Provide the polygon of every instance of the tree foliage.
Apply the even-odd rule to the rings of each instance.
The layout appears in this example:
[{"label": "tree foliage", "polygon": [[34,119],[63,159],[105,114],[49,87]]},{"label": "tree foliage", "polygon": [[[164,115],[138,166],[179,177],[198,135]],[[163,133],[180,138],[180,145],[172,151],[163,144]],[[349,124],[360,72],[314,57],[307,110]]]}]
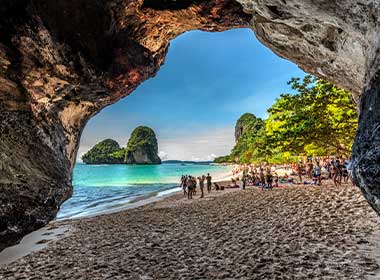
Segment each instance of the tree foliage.
[{"label": "tree foliage", "polygon": [[352,101],[350,93],[333,85],[326,81],[307,75],[303,79],[293,78],[289,83],[296,92],[295,94],[282,94],[268,111],[269,117],[264,121],[251,114],[244,114],[237,124],[243,119],[248,125],[246,129],[238,140],[229,157],[230,161],[243,163],[262,162],[276,163],[293,162],[297,160],[297,156],[305,155],[309,156],[340,155],[349,156],[357,127],[357,115],[356,106]]},{"label": "tree foliage", "polygon": [[133,131],[129,140],[126,148],[127,152],[133,152],[138,148],[151,149],[156,155],[158,152],[158,145],[156,137],[154,132],[151,128],[144,126],[139,126]]},{"label": "tree foliage", "polygon": [[350,93],[333,85],[326,81],[308,75],[302,80],[298,78],[293,78],[289,83],[297,93],[295,94],[283,94],[268,111],[269,117],[266,122],[266,134],[272,147],[277,147],[283,152],[291,152],[292,154],[317,156],[326,155],[350,155],[355,133],[357,128],[357,113],[355,104],[352,102]]},{"label": "tree foliage", "polygon": [[132,133],[127,145],[126,150],[125,163],[140,163],[135,156],[135,152],[141,152],[145,153],[151,163],[161,163],[161,160],[158,155],[158,144],[156,136],[154,132],[151,128],[144,126],[138,126]]},{"label": "tree foliage", "polygon": [[125,155],[125,149],[120,148],[119,144],[114,140],[110,139],[106,139],[96,144],[96,145],[81,157],[84,163],[91,164],[97,164],[118,163],[123,163]]},{"label": "tree foliage", "polygon": [[236,124],[235,130],[236,144],[231,153],[231,158],[237,161],[250,161],[252,157],[252,146],[257,140],[259,135],[262,135],[265,125],[263,120],[257,117],[253,114],[247,113],[242,115],[239,119]]}]

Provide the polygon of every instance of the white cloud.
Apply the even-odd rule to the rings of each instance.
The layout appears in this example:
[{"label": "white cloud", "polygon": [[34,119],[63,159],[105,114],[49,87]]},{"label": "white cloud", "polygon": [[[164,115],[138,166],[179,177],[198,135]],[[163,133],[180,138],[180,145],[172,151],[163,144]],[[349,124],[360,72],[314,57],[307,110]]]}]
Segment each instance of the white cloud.
[{"label": "white cloud", "polygon": [[162,151],[160,151],[159,154],[160,159],[163,160],[167,160],[168,158],[168,156],[166,152]]},{"label": "white cloud", "polygon": [[[234,145],[234,127],[223,127],[221,128],[208,129],[207,131],[203,131],[195,129],[190,129],[185,132],[178,130],[164,132],[166,137],[158,137],[159,150],[160,150],[159,156],[163,160],[173,159],[178,160],[207,161],[212,161],[215,157],[229,154]],[[111,138],[114,139],[120,143],[126,143],[129,136],[130,135],[120,136],[111,135],[107,137],[99,134],[94,137],[88,137],[85,130],[78,153],[77,160],[81,163],[81,156],[97,143],[107,138]],[[173,134],[173,138],[169,137]]]},{"label": "white cloud", "polygon": [[170,159],[200,161],[212,161],[215,157],[229,154],[234,145],[234,128],[227,127],[229,128],[218,128],[198,133],[193,133],[189,135],[184,135],[169,139],[158,139],[159,143],[160,149],[165,150],[168,159]]}]

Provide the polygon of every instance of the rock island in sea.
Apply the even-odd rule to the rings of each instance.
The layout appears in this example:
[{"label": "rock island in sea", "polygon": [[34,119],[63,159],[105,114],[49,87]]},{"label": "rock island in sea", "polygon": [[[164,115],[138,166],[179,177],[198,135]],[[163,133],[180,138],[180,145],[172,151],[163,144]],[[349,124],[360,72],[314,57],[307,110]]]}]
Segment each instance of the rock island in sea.
[{"label": "rock island in sea", "polygon": [[127,148],[121,148],[118,142],[109,138],[98,143],[86,153],[82,157],[83,162],[87,164],[161,164],[161,160],[158,155],[158,142],[155,133],[151,128],[144,126],[139,126],[133,131],[126,147]]}]

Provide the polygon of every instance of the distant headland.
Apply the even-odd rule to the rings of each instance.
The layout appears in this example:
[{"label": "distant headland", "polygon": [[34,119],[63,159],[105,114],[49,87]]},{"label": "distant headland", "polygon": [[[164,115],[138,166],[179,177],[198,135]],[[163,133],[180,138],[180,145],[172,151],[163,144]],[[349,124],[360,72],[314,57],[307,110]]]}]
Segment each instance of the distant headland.
[{"label": "distant headland", "polygon": [[107,139],[98,143],[82,156],[83,162],[87,164],[161,164],[161,160],[158,155],[158,142],[155,133],[151,128],[144,126],[139,126],[133,131],[125,149],[121,148],[118,142],[112,139]]},{"label": "distant headland", "polygon": [[208,165],[214,162],[212,161],[190,161],[174,160],[167,160],[163,161],[163,163],[170,164],[196,164],[200,165],[205,164],[203,165]]}]

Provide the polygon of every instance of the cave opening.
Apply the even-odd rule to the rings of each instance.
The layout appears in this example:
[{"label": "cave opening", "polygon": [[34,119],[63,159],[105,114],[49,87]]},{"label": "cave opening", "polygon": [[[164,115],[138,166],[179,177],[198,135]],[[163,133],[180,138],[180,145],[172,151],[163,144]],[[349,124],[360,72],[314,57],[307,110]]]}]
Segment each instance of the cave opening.
[{"label": "cave opening", "polygon": [[[58,217],[66,217],[70,211],[67,209],[77,202],[77,198],[86,193],[85,184],[99,187],[88,193],[93,198],[88,200],[102,200],[101,196],[107,196],[106,189],[98,189],[105,185],[110,193],[114,192],[118,194],[123,191],[122,185],[163,183],[165,188],[177,181],[181,174],[159,167],[150,167],[151,176],[147,176],[143,171],[149,167],[134,167],[134,170],[126,166],[111,167],[107,165],[105,173],[99,172],[99,167],[87,166],[81,162],[81,157],[97,143],[110,138],[118,142],[122,148],[126,146],[133,129],[139,126],[148,126],[154,130],[158,139],[158,149],[161,160],[202,161],[211,161],[217,156],[228,154],[235,144],[234,129],[237,119],[245,113],[252,113],[262,118],[266,118],[267,110],[281,93],[293,91],[286,83],[293,77],[302,77],[306,74],[294,64],[277,56],[258,41],[250,29],[236,29],[217,33],[198,31],[187,32],[172,41],[164,64],[155,77],[145,82],[130,95],[113,105],[106,108],[89,122],[83,132],[73,179],[74,193],[73,197],[63,205]],[[86,209],[76,209],[75,213]]]},{"label": "cave opening", "polygon": [[[288,92],[281,87],[268,90],[268,86],[285,85],[293,74],[290,68],[282,69],[277,62],[272,64],[256,49],[255,54],[235,47],[229,52],[217,48],[241,43],[254,50],[252,30],[241,30],[250,34],[249,42],[230,31],[209,36],[231,36],[213,45],[204,40],[199,48],[185,40],[181,58],[172,57],[181,41],[203,33],[198,31],[186,33],[173,41],[166,63],[155,79],[144,82],[155,75],[165,59],[169,42],[187,30],[221,31],[243,27],[252,29],[261,42],[279,55],[296,63],[305,70],[351,91],[360,111],[359,127],[354,146],[352,168],[355,182],[375,212],[380,210],[378,169],[379,157],[379,93],[378,8],[353,1],[332,2],[320,1],[265,1],[233,0],[191,1],[184,0],[88,1],[38,1],[22,0],[15,4],[7,0],[0,11],[5,16],[0,19],[0,92],[1,170],[0,250],[19,241],[26,234],[47,224],[55,218],[60,206],[72,195],[72,172],[74,168],[74,198],[80,204],[87,199],[89,203],[59,214],[58,218],[72,218],[119,210],[121,206],[146,198],[142,185],[148,185],[158,196],[170,193],[173,180],[178,181],[182,166],[196,168],[187,163],[177,164],[177,174],[166,164],[133,166],[134,183],[119,178],[131,177],[126,165],[74,165],[82,129],[90,118],[103,111],[90,121],[83,134],[79,158],[99,137],[116,139],[124,148],[134,126],[146,125],[155,129],[158,138],[161,159],[179,159],[206,160],[225,153],[233,144],[233,124],[242,113],[251,112],[260,115],[267,107],[265,102],[272,92]],[[258,214],[234,226],[237,242],[241,243],[240,226],[252,225],[258,216],[266,226],[269,219],[261,213],[270,213],[280,223],[261,234],[252,229],[246,248],[252,248],[252,237],[272,237],[274,227],[285,234],[272,242],[259,240],[253,244],[293,244],[292,248],[313,248],[318,233],[326,254],[320,254],[321,244],[317,243],[319,262],[334,265],[323,270],[333,277],[342,271],[347,274],[339,278],[359,277],[363,272],[362,265],[373,266],[360,253],[347,264],[347,244],[362,244],[368,242],[354,233],[371,232],[372,214],[354,186],[350,185],[342,191],[337,188],[319,188],[325,196],[302,198],[309,195],[308,188],[298,188],[304,194],[285,201],[286,196],[271,197]],[[88,222],[82,219],[77,252],[96,244],[95,251],[110,246],[109,241],[123,233],[124,245],[129,242],[135,248],[130,230],[141,226],[131,227],[121,212],[115,215],[100,216],[99,231],[91,225],[88,229],[81,227]],[[15,263],[18,271],[33,272],[46,269],[44,276],[56,276],[56,269],[51,269],[54,262],[70,267],[82,265],[85,271],[111,267],[81,262],[87,255],[70,255],[68,266],[57,256],[51,257],[41,253],[30,257],[32,267]],[[120,249],[120,239],[114,243],[109,255],[98,259],[143,260],[140,254],[130,255]],[[247,268],[261,275],[268,259],[261,251]],[[252,201],[243,197],[246,207],[237,208],[237,214],[255,214]],[[315,272],[315,259],[307,258],[301,273]],[[272,201],[282,201],[296,207],[280,213],[278,205]],[[278,271],[300,270],[293,259]],[[151,218],[156,211],[145,213],[146,228],[152,229]],[[169,271],[166,262],[157,269],[173,277],[177,271]],[[277,245],[276,255],[289,256],[289,245],[282,251]],[[70,239],[52,245],[64,246],[75,244],[78,240]],[[254,79],[265,84],[264,90],[251,86]],[[170,173],[174,176],[157,184],[156,178]],[[219,207],[214,207],[222,222],[235,215],[219,215]],[[302,227],[302,232],[281,231],[289,225],[294,229]],[[169,221],[171,227],[182,212],[177,211]],[[164,74],[173,65],[193,70],[189,74],[177,67]],[[127,222],[121,229],[113,227],[122,220]],[[151,230],[142,230],[139,240],[151,240],[142,236]],[[126,185],[133,187],[135,192],[123,192]],[[311,234],[308,238],[293,238],[307,232]],[[78,176],[78,167],[84,167],[82,176]],[[106,109],[132,92],[131,96]],[[264,75],[267,69],[271,69],[270,78]],[[170,78],[166,81],[159,79],[166,75]],[[163,233],[161,224],[156,232]],[[342,257],[337,259],[337,247]],[[134,155],[128,154],[129,159],[134,161]],[[245,129],[234,131],[241,135]],[[214,254],[218,263],[221,257]],[[327,208],[322,203],[326,197]],[[146,112],[143,116],[135,111]],[[226,134],[230,140],[226,145]]]}]

